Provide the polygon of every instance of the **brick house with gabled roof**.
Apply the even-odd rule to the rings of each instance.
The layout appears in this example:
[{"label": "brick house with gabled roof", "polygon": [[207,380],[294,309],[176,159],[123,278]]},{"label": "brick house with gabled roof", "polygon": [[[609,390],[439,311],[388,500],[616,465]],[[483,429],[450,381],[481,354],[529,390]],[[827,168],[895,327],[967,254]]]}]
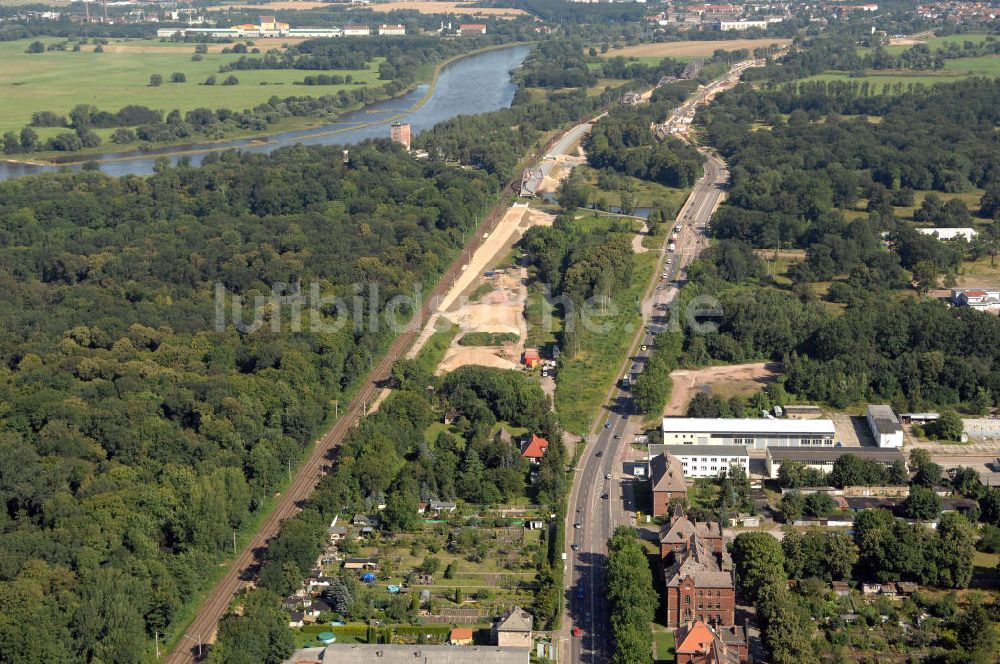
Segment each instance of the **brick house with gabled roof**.
[{"label": "brick house with gabled roof", "polygon": [[716,553],[722,555],[724,551],[722,531],[721,525],[716,522],[701,522],[693,521],[686,516],[681,507],[676,506],[669,525],[664,526],[660,533],[660,545],[661,559],[665,560],[672,554],[685,550],[692,536],[696,534]]},{"label": "brick house with gabled roof", "polygon": [[546,439],[541,437],[536,434],[532,434],[530,439],[523,442],[521,446],[521,456],[533,464],[538,464],[544,456],[548,448],[549,443]]},{"label": "brick house with gabled roof", "polygon": [[493,624],[492,633],[495,645],[502,647],[519,647],[532,648],[533,618],[531,614],[517,606],[513,606]]},{"label": "brick house with gabled roof", "polygon": [[682,464],[679,458],[667,453],[663,453],[652,458],[649,463],[653,500],[653,516],[662,516],[669,513],[671,499],[686,497],[687,491]]}]

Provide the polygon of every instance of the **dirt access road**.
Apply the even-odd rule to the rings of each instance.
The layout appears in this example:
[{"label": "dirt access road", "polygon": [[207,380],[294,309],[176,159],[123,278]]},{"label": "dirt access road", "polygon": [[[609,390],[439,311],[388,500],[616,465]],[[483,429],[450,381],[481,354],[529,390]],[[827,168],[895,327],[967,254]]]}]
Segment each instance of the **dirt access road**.
[{"label": "dirt access road", "polygon": [[717,366],[692,370],[676,370],[671,373],[673,386],[670,399],[664,409],[663,416],[683,416],[690,401],[696,393],[721,388],[720,392],[726,396],[736,393],[754,391],[773,381],[781,370],[780,363],[756,363],[737,365]]}]

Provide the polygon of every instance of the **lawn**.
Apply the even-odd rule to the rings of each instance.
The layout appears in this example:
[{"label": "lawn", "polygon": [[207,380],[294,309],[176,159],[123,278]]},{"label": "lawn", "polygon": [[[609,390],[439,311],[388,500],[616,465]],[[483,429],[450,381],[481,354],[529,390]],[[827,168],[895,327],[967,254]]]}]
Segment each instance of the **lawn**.
[{"label": "lawn", "polygon": [[584,436],[598,416],[603,417],[603,405],[608,390],[617,379],[627,352],[641,323],[641,317],[637,304],[651,280],[658,256],[656,251],[635,255],[632,278],[628,288],[612,295],[613,308],[608,308],[608,315],[593,320],[605,329],[584,331],[580,335],[580,348],[573,358],[561,358],[562,364],[557,380],[555,407],[566,430]]},{"label": "lawn", "polygon": [[666,628],[657,624],[653,624],[654,657],[655,664],[672,664],[676,658],[674,638],[673,633]]},{"label": "lawn", "polygon": [[433,374],[444,357],[450,344],[459,331],[457,326],[442,318],[437,318],[435,324],[435,331],[417,353],[413,359],[419,369],[429,374]]},{"label": "lawn", "polygon": [[[192,61],[194,44],[175,44],[150,40],[116,40],[105,46],[105,53],[95,53],[93,44],[84,45],[80,52],[58,51],[30,54],[24,52],[32,40],[0,42],[0,57],[5,64],[0,70],[0,132],[17,131],[30,122],[33,112],[46,110],[66,115],[76,104],[91,104],[102,110],[115,111],[130,103],[168,112],[174,108],[184,112],[200,107],[242,110],[264,102],[273,96],[318,96],[334,94],[353,85],[329,86],[299,86],[292,83],[302,80],[308,72],[301,70],[264,70],[231,72],[239,79],[239,85],[200,85],[209,76],[214,74],[220,83],[229,73],[219,74],[219,67],[242,56],[236,54],[206,53],[200,62]],[[331,72],[343,75],[350,74],[365,85],[380,85],[376,63],[371,63],[368,69]],[[160,87],[150,87],[149,82],[151,74],[160,74],[165,82]],[[184,73],[186,83],[169,83],[173,72]],[[39,130],[40,137],[46,138],[65,129]],[[46,38],[44,44],[63,41]],[[110,134],[111,129],[97,132]]]}]

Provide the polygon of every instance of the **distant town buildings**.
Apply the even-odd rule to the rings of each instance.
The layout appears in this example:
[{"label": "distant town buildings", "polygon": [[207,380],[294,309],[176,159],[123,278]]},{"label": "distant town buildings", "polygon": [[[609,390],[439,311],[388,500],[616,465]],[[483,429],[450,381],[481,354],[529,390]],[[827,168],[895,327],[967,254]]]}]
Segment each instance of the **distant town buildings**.
[{"label": "distant town buildings", "polygon": [[343,36],[370,36],[370,30],[368,25],[350,24],[343,26]]},{"label": "distant town buildings", "polygon": [[329,37],[338,37],[344,34],[340,28],[291,28],[288,23],[279,21],[273,16],[260,16],[257,24],[241,24],[232,26],[228,28],[218,27],[204,27],[180,26],[156,29],[157,38],[170,38],[178,36],[205,36],[217,38],[230,38],[237,39],[271,37],[295,37],[306,38]]},{"label": "distant town buildings", "polygon": [[402,36],[406,34],[406,30],[405,25],[399,24],[391,24],[393,25],[381,24],[378,29],[378,35],[383,36]]}]

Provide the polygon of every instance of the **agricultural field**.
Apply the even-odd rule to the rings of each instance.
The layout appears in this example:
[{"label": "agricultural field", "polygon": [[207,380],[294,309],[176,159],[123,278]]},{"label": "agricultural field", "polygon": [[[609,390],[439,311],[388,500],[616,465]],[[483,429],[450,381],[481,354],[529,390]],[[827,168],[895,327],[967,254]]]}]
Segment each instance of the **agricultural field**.
[{"label": "agricultural field", "polygon": [[856,76],[846,72],[829,71],[803,80],[841,81],[861,82],[866,80],[878,84],[886,84],[892,86],[900,83],[903,92],[909,84],[918,84],[931,85],[952,82],[975,76],[995,77],[1000,75],[1000,56],[983,56],[979,57],[945,60],[943,70],[867,70],[864,76]]},{"label": "agricultural field", "polygon": [[[307,72],[300,70],[263,70],[230,72],[238,78],[239,85],[201,85],[208,76],[215,75],[220,84],[229,73],[219,75],[219,67],[242,56],[216,51],[205,54],[200,62],[192,61],[194,44],[176,44],[151,40],[113,41],[104,47],[104,53],[95,53],[93,44],[83,45],[78,53],[70,50],[29,54],[25,52],[32,40],[0,42],[0,56],[5,64],[0,70],[0,133],[19,130],[30,122],[33,111],[50,111],[65,115],[77,104],[91,104],[102,110],[115,111],[126,105],[135,104],[166,111],[177,109],[183,112],[202,107],[241,110],[255,106],[274,96],[310,95],[314,96],[334,94],[353,85],[300,86],[293,83],[303,79]],[[368,69],[334,72],[341,75],[351,74],[358,84],[369,85],[385,83],[378,80],[378,63],[372,62]],[[37,131],[43,140],[65,129],[41,128]],[[152,74],[160,74],[165,82],[156,88],[148,85]],[[174,72],[184,73],[186,83],[172,83],[169,78]],[[97,130],[106,139],[112,130]],[[259,44],[262,50],[278,46]],[[63,40],[41,39],[47,44]]]},{"label": "agricultural field", "polygon": [[606,53],[601,54],[601,57],[609,58],[619,56],[634,57],[643,62],[657,65],[662,58],[669,57],[682,60],[712,55],[715,51],[720,49],[728,51],[743,49],[751,50],[774,45],[785,46],[791,43],[791,39],[766,38],[764,39],[747,39],[669,42],[640,44],[616,49],[611,49]]},{"label": "agricultural field", "polygon": [[[953,43],[960,46],[966,42],[971,42],[978,45],[984,42],[987,38],[987,34],[977,33],[970,34],[957,34],[940,37],[934,37],[925,41],[919,41],[915,43],[925,44],[932,52],[945,47],[949,44]],[[891,44],[884,49],[889,53],[897,55],[911,48],[915,44]]]}]

